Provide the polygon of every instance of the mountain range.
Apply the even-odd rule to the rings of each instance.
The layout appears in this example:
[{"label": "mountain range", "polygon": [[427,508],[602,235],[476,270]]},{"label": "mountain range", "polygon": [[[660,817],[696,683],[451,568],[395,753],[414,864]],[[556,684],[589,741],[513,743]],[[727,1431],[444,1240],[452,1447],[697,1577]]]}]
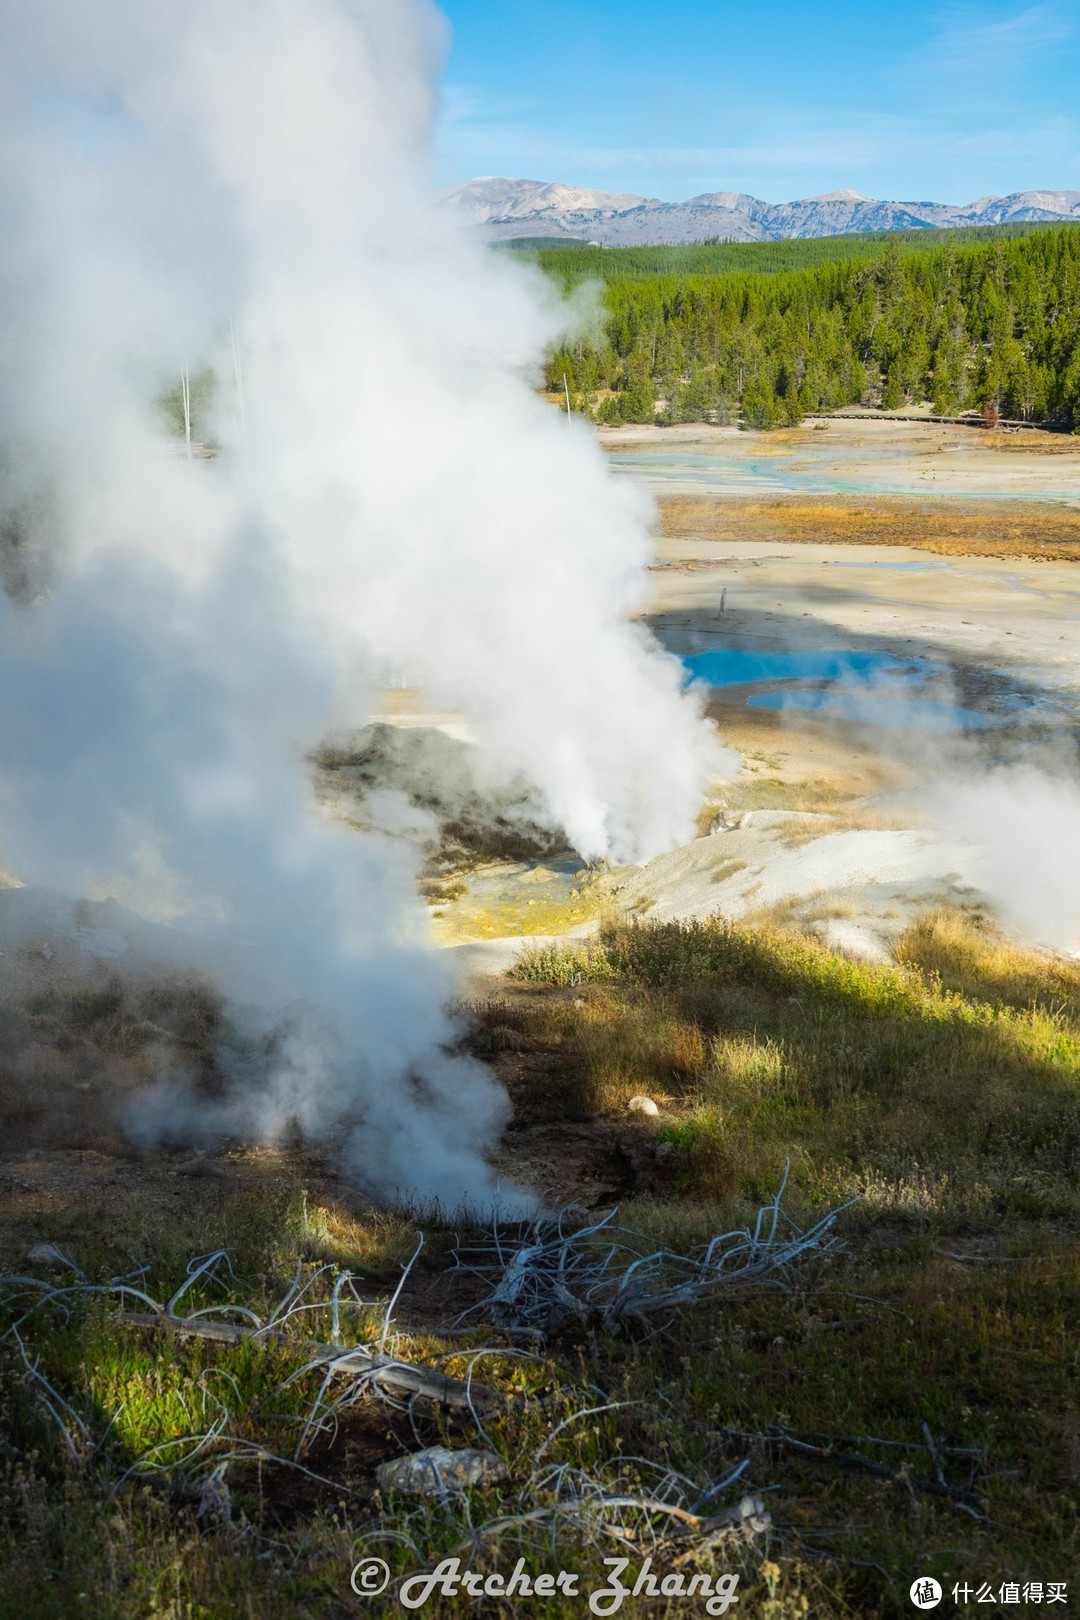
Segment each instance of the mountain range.
[{"label": "mountain range", "polygon": [[490,240],[535,236],[583,239],[610,247],[701,242],[712,239],[754,241],[868,232],[988,225],[1026,221],[1080,221],[1080,190],[1027,190],[1003,196],[987,196],[965,205],[871,199],[854,190],[840,190],[787,203],[772,204],[744,193],[706,192],[676,204],[636,195],[579,189],[564,184],[498,177],[479,177],[438,194],[437,201]]}]

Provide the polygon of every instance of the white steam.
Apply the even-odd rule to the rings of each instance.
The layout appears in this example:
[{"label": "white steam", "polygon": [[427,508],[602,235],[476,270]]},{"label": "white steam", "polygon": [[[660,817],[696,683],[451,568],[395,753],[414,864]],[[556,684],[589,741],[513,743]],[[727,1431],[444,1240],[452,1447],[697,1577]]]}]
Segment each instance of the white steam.
[{"label": "white steam", "polygon": [[[3,8],[0,317],[12,361],[0,386],[1,540],[21,607],[0,595],[0,855],[27,882],[109,893],[197,924],[250,1032],[275,1026],[264,1069],[217,1104],[181,1107],[209,1127],[271,1136],[290,1120],[335,1141],[367,1180],[450,1202],[491,1193],[481,1155],[501,1123],[503,1102],[482,1068],[446,1053],[448,977],[428,948],[406,857],[382,840],[347,834],[315,816],[302,753],[331,728],[365,721],[375,683],[392,667],[407,667],[437,705],[464,709],[487,753],[530,779],[583,854],[639,859],[688,837],[705,776],[717,763],[695,705],[679,694],[679,668],[626,619],[642,598],[648,510],[635,490],[610,480],[590,434],[539,403],[531,386],[542,352],[568,317],[537,280],[456,236],[424,205],[424,153],[443,24],[420,0],[196,0],[177,8],[151,0],[43,0]],[[219,375],[216,462],[192,465],[165,445],[152,400],[180,374],[208,363]],[[242,360],[242,395],[233,378],[233,337]]]},{"label": "white steam", "polygon": [[993,769],[974,778],[945,781],[934,793],[932,806],[938,820],[973,847],[968,873],[1004,923],[1029,939],[1058,950],[1080,952],[1080,783],[1027,764]]}]

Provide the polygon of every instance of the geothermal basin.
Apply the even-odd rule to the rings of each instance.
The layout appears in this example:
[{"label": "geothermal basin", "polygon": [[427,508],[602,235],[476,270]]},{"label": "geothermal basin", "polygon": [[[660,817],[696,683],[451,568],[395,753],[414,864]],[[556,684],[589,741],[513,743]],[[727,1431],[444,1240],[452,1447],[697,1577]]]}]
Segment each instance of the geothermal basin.
[{"label": "geothermal basin", "polygon": [[713,691],[735,688],[750,688],[745,699],[747,706],[787,711],[802,710],[868,727],[928,728],[937,731],[986,729],[1007,723],[1006,719],[924,694],[950,678],[948,667],[923,659],[903,660],[889,653],[812,650],[786,653],[740,648],[721,648],[682,657],[690,685],[701,684]]},{"label": "geothermal basin", "polygon": [[[940,905],[1001,912],[984,887],[977,852],[940,809],[942,783],[978,784],[988,772],[1025,765],[1058,773],[1074,769],[1080,722],[1080,443],[1040,434],[996,440],[968,428],[830,419],[827,426],[767,435],[704,427],[603,430],[615,476],[634,479],[660,503],[651,601],[642,618],[704,700],[721,739],[740,753],[742,767],[731,781],[717,782],[692,842],[641,867],[583,879],[544,863],[495,866],[465,878],[468,896],[436,907],[439,936],[465,950],[486,939],[478,962],[513,958],[520,935],[582,934],[597,926],[605,906],[652,918],[776,915],[813,929],[841,948],[883,957],[914,915]],[[1013,840],[1021,845],[1033,829],[1021,823]]]}]

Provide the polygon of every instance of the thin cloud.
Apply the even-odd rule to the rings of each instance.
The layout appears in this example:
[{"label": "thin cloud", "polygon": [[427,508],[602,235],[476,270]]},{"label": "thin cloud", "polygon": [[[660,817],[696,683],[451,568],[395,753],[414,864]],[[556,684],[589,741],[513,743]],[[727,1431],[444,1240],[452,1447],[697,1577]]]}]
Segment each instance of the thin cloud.
[{"label": "thin cloud", "polygon": [[514,96],[490,91],[482,86],[460,81],[445,81],[440,85],[439,94],[441,119],[446,126],[466,128],[536,110],[543,104],[537,97]]},{"label": "thin cloud", "polygon": [[869,134],[863,121],[853,128],[831,128],[809,133],[804,125],[781,141],[709,146],[679,146],[601,145],[559,140],[526,123],[465,119],[444,120],[440,143],[456,157],[498,157],[508,154],[564,166],[569,173],[606,170],[630,166],[654,171],[729,173],[764,169],[784,172],[799,169],[814,170],[841,162],[848,167],[893,151],[898,132],[891,126],[878,136]]},{"label": "thin cloud", "polygon": [[988,18],[985,5],[976,6],[966,1],[949,6],[939,14],[934,31],[909,60],[923,73],[959,79],[966,86],[984,89],[989,79],[996,82],[1013,79],[1047,54],[1076,39],[1076,21],[1052,0],[1048,0]]},{"label": "thin cloud", "polygon": [[[479,173],[521,174],[675,201],[711,189],[745,191],[775,202],[847,185],[883,199],[964,203],[979,195],[1048,186],[1077,188],[1080,162],[1080,122],[1067,102],[1032,91],[1031,76],[1044,64],[1065,62],[1076,52],[1080,23],[1072,7],[1057,0],[1018,4],[956,0],[940,10],[923,42],[884,71],[901,94],[902,111],[853,104],[838,119],[835,106],[781,104],[747,90],[728,99],[712,143],[636,141],[635,120],[614,120],[601,103],[597,120],[557,115],[544,99],[527,100],[462,82],[451,83],[444,97],[438,141],[441,171],[447,183]],[[617,128],[622,139],[602,139]]]},{"label": "thin cloud", "polygon": [[[442,130],[443,169],[461,179],[478,171],[520,173],[523,165],[542,178],[573,184],[603,184],[610,175],[610,189],[678,200],[709,189],[744,190],[776,202],[840,185],[858,184],[860,189],[901,201],[931,200],[962,205],[976,193],[934,178],[945,158],[988,173],[991,169],[1015,177],[996,189],[1009,191],[1030,185],[1074,187],[1080,159],[1080,121],[1064,115],[1022,117],[972,128],[969,123],[916,115],[863,116],[849,125],[814,129],[809,120],[773,141],[713,146],[606,146],[558,140],[524,122],[460,123]],[[875,179],[886,168],[895,171],[897,154],[903,153],[904,176],[898,183],[882,188]],[[996,188],[975,181],[978,192]],[[628,188],[627,175],[637,177]]]}]

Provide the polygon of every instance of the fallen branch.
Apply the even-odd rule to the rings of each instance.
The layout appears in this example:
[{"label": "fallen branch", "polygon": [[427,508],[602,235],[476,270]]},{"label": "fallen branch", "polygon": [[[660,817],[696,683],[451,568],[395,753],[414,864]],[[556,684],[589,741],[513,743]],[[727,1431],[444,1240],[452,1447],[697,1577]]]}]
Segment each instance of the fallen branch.
[{"label": "fallen branch", "polygon": [[198,1318],[173,1317],[165,1313],[145,1313],[122,1312],[118,1319],[125,1324],[169,1332],[180,1338],[197,1338],[233,1345],[249,1340],[295,1350],[304,1357],[308,1367],[325,1366],[333,1375],[349,1375],[369,1382],[381,1392],[397,1399],[422,1400],[442,1409],[469,1413],[475,1408],[491,1411],[506,1406],[506,1397],[491,1387],[474,1381],[459,1380],[362,1346],[350,1347],[293,1339],[279,1332]]},{"label": "fallen branch", "polygon": [[[471,1367],[480,1357],[521,1351],[471,1350],[465,1379],[395,1357],[389,1327],[400,1287],[365,1344],[342,1345],[342,1305],[363,1306],[350,1273],[320,1266],[305,1282],[300,1267],[280,1303],[263,1316],[231,1299],[200,1306],[191,1295],[234,1278],[227,1254],[221,1251],[191,1260],[185,1281],[162,1303],[134,1282],[145,1280],[145,1268],[104,1283],[55,1284],[31,1277],[0,1278],[0,1293],[29,1293],[30,1301],[3,1337],[13,1337],[32,1389],[54,1419],[72,1456],[82,1455],[92,1440],[85,1423],[41,1373],[19,1334],[19,1323],[44,1308],[69,1312],[76,1300],[109,1300],[122,1327],[227,1346],[264,1344],[297,1357],[281,1389],[315,1371],[317,1385],[292,1458],[235,1431],[238,1424],[227,1403],[229,1389],[241,1393],[229,1369],[212,1362],[198,1370],[184,1407],[191,1431],[156,1439],[134,1458],[125,1458],[113,1488],[117,1492],[135,1476],[194,1506],[196,1519],[204,1533],[235,1530],[226,1475],[231,1464],[269,1463],[291,1469],[323,1489],[355,1495],[355,1488],[328,1478],[301,1460],[312,1435],[335,1429],[341,1409],[371,1390],[413,1413],[414,1402],[470,1417],[484,1435],[483,1413],[504,1413],[520,1400],[473,1380]],[[677,1565],[706,1557],[723,1542],[769,1534],[771,1520],[760,1495],[745,1495],[727,1511],[715,1504],[745,1474],[746,1460],[725,1478],[702,1485],[650,1459],[620,1456],[593,1474],[550,1456],[551,1448],[572,1425],[633,1403],[601,1399],[560,1418],[538,1448],[531,1430],[520,1464],[520,1483],[496,1520],[473,1528],[472,1542],[517,1533],[528,1539],[534,1530],[548,1537],[567,1525],[592,1545],[617,1545],[655,1552]],[[563,1258],[562,1283],[570,1299],[595,1264],[595,1249],[575,1256],[572,1243]],[[613,1251],[632,1255],[629,1266],[612,1270],[610,1284],[625,1296],[629,1279],[647,1272],[648,1257],[616,1243]],[[753,1250],[774,1242],[801,1249],[804,1239],[777,1239],[778,1199],[771,1220],[744,1237]],[[330,1342],[302,1338],[299,1326],[312,1310],[324,1310]],[[723,1269],[731,1248],[716,1240],[701,1261],[678,1261],[701,1270]],[[398,1525],[374,1525],[367,1538],[406,1541]],[[329,1297],[317,1303],[306,1295],[321,1278]],[[413,1510],[408,1523],[433,1511],[426,1503]],[[531,1409],[542,1413],[547,1403],[540,1398]],[[331,1380],[347,1381],[331,1394]],[[609,1238],[615,1235],[609,1221],[602,1224]]]},{"label": "fallen branch", "polygon": [[[133,1284],[129,1275],[98,1285],[86,1281],[58,1286],[30,1276],[0,1277],[0,1290],[32,1289],[38,1296],[7,1332],[17,1334],[21,1324],[36,1310],[51,1303],[65,1310],[74,1297],[104,1297],[148,1306],[147,1311],[121,1310],[117,1320],[127,1325],[233,1345],[249,1340],[298,1351],[306,1360],[296,1376],[317,1367],[325,1368],[324,1387],[331,1377],[348,1376],[394,1402],[424,1401],[440,1410],[466,1413],[479,1423],[479,1413],[506,1409],[507,1399],[496,1390],[471,1378],[461,1380],[402,1360],[384,1351],[400,1284],[384,1315],[378,1348],[299,1340],[286,1331],[292,1319],[314,1308],[330,1312],[332,1337],[340,1338],[341,1294],[346,1285],[352,1288],[356,1304],[361,1303],[349,1271],[338,1274],[329,1302],[302,1303],[302,1297],[331,1267],[323,1266],[301,1286],[299,1270],[287,1293],[265,1321],[251,1308],[231,1302],[178,1314],[175,1307],[197,1282],[219,1283],[218,1267],[233,1275],[227,1252],[222,1250],[190,1261],[185,1280],[164,1304]],[[308,1427],[321,1420],[317,1402]],[[242,1316],[243,1323],[221,1320],[222,1315]],[[145,1267],[130,1275],[143,1278]],[[57,1250],[57,1259],[71,1265]]]},{"label": "fallen branch", "polygon": [[723,1428],[722,1433],[740,1441],[787,1449],[818,1463],[835,1465],[843,1470],[863,1472],[892,1484],[899,1485],[952,1501],[955,1505],[975,1517],[981,1517],[986,1504],[984,1497],[973,1489],[949,1486],[942,1477],[935,1479],[916,1476],[904,1470],[897,1470],[860,1452],[841,1445],[817,1445],[782,1430],[771,1430],[765,1434]]},{"label": "fallen branch", "polygon": [[565,1231],[562,1218],[542,1217],[532,1223],[524,1238],[508,1253],[496,1228],[488,1246],[457,1255],[459,1265],[492,1285],[485,1300],[471,1308],[511,1335],[543,1342],[572,1327],[596,1329],[615,1335],[655,1325],[656,1319],[719,1294],[730,1295],[755,1287],[789,1288],[788,1273],[795,1263],[814,1253],[820,1257],[836,1244],[832,1229],[841,1210],[829,1211],[807,1230],[800,1229],[782,1207],[789,1166],[776,1196],[759,1211],[754,1228],[719,1234],[698,1257],[650,1249],[646,1238],[613,1226],[617,1210],[590,1227]]},{"label": "fallen branch", "polygon": [[697,1534],[703,1537],[675,1563],[688,1562],[721,1540],[737,1533],[748,1539],[769,1529],[772,1522],[760,1497],[745,1497],[733,1508],[723,1514],[703,1517],[656,1498],[634,1495],[591,1495],[565,1499],[515,1515],[504,1517],[479,1528],[475,1535],[488,1540],[508,1530],[559,1518],[579,1520],[602,1514],[638,1513],[650,1519],[654,1517],[671,1520],[683,1535]]},{"label": "fallen branch", "polygon": [[1001,1255],[990,1255],[958,1252],[938,1247],[933,1250],[935,1254],[961,1264],[988,1265],[1024,1265],[1048,1263],[1056,1257],[1041,1255],[1011,1256]]}]

